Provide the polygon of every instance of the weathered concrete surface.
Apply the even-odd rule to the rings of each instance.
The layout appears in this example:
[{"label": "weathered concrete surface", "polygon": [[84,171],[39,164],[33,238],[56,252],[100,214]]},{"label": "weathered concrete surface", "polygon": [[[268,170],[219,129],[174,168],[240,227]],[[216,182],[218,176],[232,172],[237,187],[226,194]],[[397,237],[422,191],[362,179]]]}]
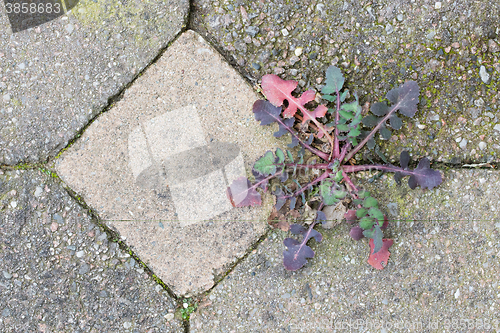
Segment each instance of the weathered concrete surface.
[{"label": "weathered concrete surface", "polygon": [[109,226],[116,228],[134,250],[173,291],[180,295],[192,294],[209,289],[214,284],[214,275],[220,274],[247,250],[265,231],[269,199],[263,208],[233,209],[225,193],[227,186],[239,176],[244,176],[254,160],[268,149],[280,143],[272,137],[273,128],[263,128],[255,121],[252,111],[252,104],[258,97],[247,83],[196,33],[188,31],[172,44],[159,60],[127,90],[122,100],[92,123],[79,140],[57,160],[56,170],[63,180],[84,199]]},{"label": "weathered concrete surface", "polygon": [[157,55],[181,30],[185,23],[189,6],[188,0],[137,1],[93,0],[83,0],[68,14],[40,26],[12,34],[7,17],[3,12],[5,7],[1,3],[0,28],[0,164],[12,165],[23,162],[30,163],[43,162],[56,154],[96,115],[106,106],[110,97],[117,94],[141,70],[154,59]]},{"label": "weathered concrete surface", "polygon": [[127,253],[122,251],[91,219],[83,209],[62,189],[60,182],[46,175],[39,170],[20,171],[0,171],[0,332],[185,332],[182,323],[174,318],[175,302]]},{"label": "weathered concrete surface", "polygon": [[445,172],[446,182],[433,191],[411,190],[406,187],[397,188],[392,178],[382,179],[366,186],[380,201],[382,208],[390,203],[391,210],[386,210],[392,221],[385,235],[394,240],[388,265],[379,272],[367,264],[368,250],[366,239],[355,243],[348,235],[349,226],[345,224],[330,231],[319,229],[325,237],[321,243],[310,242],[317,255],[301,270],[292,273],[285,270],[282,263],[283,240],[288,234],[274,230],[266,240],[207,295],[198,312],[191,316],[191,332],[333,332],[337,331],[384,332],[467,332],[476,331],[495,332],[500,329],[500,285],[498,279],[500,248],[500,214],[498,205],[500,186],[500,173],[481,170],[458,170]]},{"label": "weathered concrete surface", "polygon": [[498,116],[500,95],[500,3],[462,0],[446,1],[417,0],[347,1],[324,1],[298,0],[294,1],[274,0],[270,1],[194,0],[191,25],[208,36],[247,76],[256,82],[265,74],[275,73],[286,79],[296,79],[302,87],[320,89],[327,66],[334,64],[342,68],[347,79],[346,86],[352,91],[358,91],[362,104],[377,102],[392,88],[407,80],[415,80],[421,88],[421,103],[415,120],[407,120],[407,129],[395,132],[390,142],[378,142],[392,159],[398,159],[397,152],[404,146],[417,155],[427,155],[434,160],[453,163],[499,161],[500,137],[500,120]]}]

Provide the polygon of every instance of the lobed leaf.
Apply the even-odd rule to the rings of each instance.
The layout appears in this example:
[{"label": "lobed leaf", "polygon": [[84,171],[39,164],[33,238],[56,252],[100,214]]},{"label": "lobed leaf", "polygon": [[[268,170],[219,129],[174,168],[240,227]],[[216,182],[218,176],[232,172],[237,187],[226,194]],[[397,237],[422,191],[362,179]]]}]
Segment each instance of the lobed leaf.
[{"label": "lobed leaf", "polygon": [[310,238],[314,238],[320,243],[322,239],[322,235],[312,228],[317,223],[327,219],[323,212],[318,211],[315,223],[312,223],[307,231],[303,226],[296,224],[290,226],[290,232],[297,235],[300,234],[304,236],[301,242],[300,242],[292,238],[287,238],[284,240],[284,244],[287,248],[283,253],[284,257],[283,261],[285,269],[293,271],[297,270],[304,266],[309,258],[313,258],[315,253],[310,247],[306,245]]},{"label": "lobed leaf", "polygon": [[386,102],[378,102],[376,103],[372,104],[370,109],[372,113],[378,116],[384,116],[389,112],[389,108]]},{"label": "lobed leaf", "polygon": [[227,189],[226,193],[231,203],[235,207],[243,207],[250,206],[261,205],[261,195],[256,190],[256,186],[251,184],[247,178],[242,176],[233,181],[233,182]]},{"label": "lobed leaf", "polygon": [[367,261],[371,266],[379,270],[384,268],[387,264],[387,262],[390,256],[389,248],[393,245],[393,240],[389,239],[383,239],[382,241],[383,243],[381,248],[378,252],[374,253],[375,245],[373,239],[370,239],[369,244],[371,250],[370,255]]},{"label": "lobed leaf", "polygon": [[400,156],[400,165],[403,170],[395,173],[394,178],[397,183],[400,184],[402,178],[407,175],[411,175],[408,181],[409,188],[414,189],[419,186],[423,189],[427,188],[431,189],[437,186],[442,183],[442,177],[440,172],[436,170],[430,169],[430,161],[425,157],[420,161],[415,170],[411,171],[408,167],[410,157],[407,151],[403,151]]},{"label": "lobed leaf", "polygon": [[397,108],[400,113],[408,117],[413,117],[417,110],[417,105],[419,101],[419,89],[418,84],[414,81],[408,81],[398,88],[395,88],[389,91],[386,95],[386,97],[392,104],[391,108]]},{"label": "lobed leaf", "polygon": [[321,92],[324,94],[330,94],[340,92],[343,86],[345,80],[340,69],[335,66],[329,66],[326,72],[325,87],[324,85]]},{"label": "lobed leaf", "polygon": [[275,158],[272,152],[268,150],[265,154],[256,161],[253,167],[255,170],[266,176],[276,173],[276,169]]},{"label": "lobed leaf", "polygon": [[288,100],[288,105],[283,113],[284,117],[289,118],[294,116],[297,111],[298,105],[302,106],[315,99],[315,93],[312,89],[305,92],[298,98],[293,97],[292,93],[295,89],[298,83],[292,80],[283,80],[275,75],[269,74],[263,76],[262,79],[261,86],[266,97],[274,106],[279,107],[283,106],[284,100]]}]

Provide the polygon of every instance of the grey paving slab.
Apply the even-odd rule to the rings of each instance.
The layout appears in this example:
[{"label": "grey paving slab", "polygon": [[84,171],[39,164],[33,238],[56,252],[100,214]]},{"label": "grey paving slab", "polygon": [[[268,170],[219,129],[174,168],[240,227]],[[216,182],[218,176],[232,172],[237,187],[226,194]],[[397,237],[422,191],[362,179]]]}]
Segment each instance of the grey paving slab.
[{"label": "grey paving slab", "polygon": [[383,205],[391,204],[387,213],[391,218],[387,236],[394,240],[388,265],[382,270],[376,270],[366,263],[368,246],[366,241],[355,242],[348,235],[349,227],[346,223],[330,231],[320,230],[324,237],[321,243],[309,242],[317,255],[302,269],[296,272],[287,272],[282,265],[283,239],[289,235],[280,231],[274,231],[218,285],[200,303],[200,309],[191,316],[191,332],[464,332],[498,332],[500,328],[500,285],[498,280],[500,248],[499,185],[500,173],[481,170],[458,170],[445,172],[446,182],[433,191],[410,190],[405,187],[397,188],[392,178],[381,179],[371,184],[366,181],[367,175],[361,176],[366,188],[376,195]]},{"label": "grey paving slab", "polygon": [[82,0],[70,12],[47,23],[28,30],[12,33],[7,16],[4,12],[4,3],[0,4],[0,116],[0,164],[12,165],[23,162],[28,163],[42,162],[55,155],[96,115],[108,104],[108,99],[117,94],[132,80],[134,76],[153,60],[158,54],[184,27],[189,5],[188,1],[180,0],[148,1]]},{"label": "grey paving slab", "polygon": [[66,192],[57,181],[38,170],[0,171],[0,331],[5,333],[30,332],[184,332],[183,322],[174,318],[175,302],[128,254],[120,249],[91,219],[87,214]]},{"label": "grey paving slab", "polygon": [[406,147],[416,154],[429,155],[434,160],[453,163],[499,161],[500,137],[500,120],[498,116],[500,95],[500,22],[500,6],[498,2],[475,2],[466,0],[440,1],[419,0],[405,1],[384,0],[380,1],[286,1],[194,0],[191,25],[208,36],[247,76],[257,82],[265,74],[278,74],[281,78],[297,80],[303,88],[319,89],[324,81],[324,72],[329,65],[334,64],[342,68],[347,78],[346,85],[351,91],[357,91],[361,101],[366,107],[384,97],[387,91],[407,80],[415,80],[421,88],[421,101],[416,121],[410,121],[406,130],[379,144],[396,160],[400,146]]},{"label": "grey paving slab", "polygon": [[180,295],[194,294],[213,287],[215,277],[223,273],[233,263],[262,235],[266,228],[266,212],[270,210],[271,197],[265,197],[263,206],[235,210],[226,196],[226,189],[235,179],[248,173],[253,161],[268,149],[281,143],[272,137],[274,128],[260,128],[252,113],[252,104],[258,97],[241,76],[224,61],[220,55],[195,32],[189,31],[179,37],[167,50],[125,93],[122,100],[92,123],[78,141],[65,152],[56,164],[56,171],[66,183],[79,194],[108,225],[116,229],[133,249],[174,292]]}]

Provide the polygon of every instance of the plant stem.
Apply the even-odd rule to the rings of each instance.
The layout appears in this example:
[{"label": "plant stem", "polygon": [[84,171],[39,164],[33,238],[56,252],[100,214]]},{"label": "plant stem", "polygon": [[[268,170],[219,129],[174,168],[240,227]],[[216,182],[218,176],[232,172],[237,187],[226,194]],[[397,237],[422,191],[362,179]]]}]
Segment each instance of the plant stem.
[{"label": "plant stem", "polygon": [[337,99],[336,104],[335,122],[335,126],[334,145],[333,154],[335,159],[339,158],[340,154],[339,149],[340,149],[338,135],[339,137],[338,128],[339,115],[340,105],[340,98],[338,88],[336,92]]},{"label": "plant stem", "polygon": [[365,139],[356,146],[345,158],[347,161],[351,159],[368,141],[379,129],[390,117],[398,108],[399,110],[399,104],[401,103],[398,103],[393,106],[392,106],[390,110],[374,128]]},{"label": "plant stem", "polygon": [[[328,163],[316,164],[310,164],[312,165],[306,164],[300,164],[288,163],[284,165],[287,167],[297,167],[315,169],[327,169],[329,164]],[[283,164],[278,164],[281,165]]]},{"label": "plant stem", "polygon": [[353,183],[344,170],[343,168],[342,171],[343,179],[348,186],[348,187],[352,188],[353,191],[358,192],[359,192],[359,190]]},{"label": "plant stem", "polygon": [[402,168],[390,165],[386,166],[382,165],[343,165],[342,167],[343,169],[346,173],[362,171],[369,170],[379,170],[389,172],[398,172],[409,173],[409,171],[405,170],[402,169]]}]

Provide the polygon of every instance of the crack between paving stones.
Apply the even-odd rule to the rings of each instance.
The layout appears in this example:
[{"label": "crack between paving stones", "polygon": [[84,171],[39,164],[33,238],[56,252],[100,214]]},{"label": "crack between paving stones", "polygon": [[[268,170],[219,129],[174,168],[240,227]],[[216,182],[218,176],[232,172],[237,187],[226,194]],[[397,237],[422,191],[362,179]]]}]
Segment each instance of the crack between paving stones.
[{"label": "crack between paving stones", "polygon": [[[113,242],[118,244],[121,250],[129,254],[144,270],[146,274],[164,289],[167,293],[176,303],[176,310],[182,307],[183,299],[175,294],[139,257],[121,238],[118,232],[112,229],[105,224],[105,220],[100,219],[96,213],[87,205],[83,199],[70,188],[56,175],[57,181],[62,188],[67,192],[69,196],[77,202],[87,213],[90,217],[92,222],[104,231],[108,237],[108,241]],[[186,320],[182,320],[185,333],[189,333],[189,323],[186,323]]]}]

